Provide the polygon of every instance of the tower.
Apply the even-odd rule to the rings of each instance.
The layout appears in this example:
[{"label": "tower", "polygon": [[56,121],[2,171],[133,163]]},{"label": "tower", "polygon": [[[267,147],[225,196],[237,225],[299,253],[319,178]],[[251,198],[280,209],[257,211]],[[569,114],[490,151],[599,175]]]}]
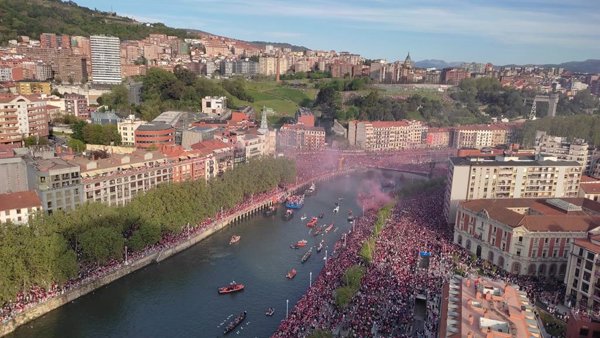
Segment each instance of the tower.
[{"label": "tower", "polygon": [[261,124],[259,129],[258,130],[259,133],[264,135],[269,132],[268,128],[267,115],[267,110],[265,106],[264,105],[261,114]]},{"label": "tower", "polygon": [[413,68],[413,64],[412,60],[410,56],[410,55],[409,51],[408,53],[403,64],[404,67],[409,68]]}]

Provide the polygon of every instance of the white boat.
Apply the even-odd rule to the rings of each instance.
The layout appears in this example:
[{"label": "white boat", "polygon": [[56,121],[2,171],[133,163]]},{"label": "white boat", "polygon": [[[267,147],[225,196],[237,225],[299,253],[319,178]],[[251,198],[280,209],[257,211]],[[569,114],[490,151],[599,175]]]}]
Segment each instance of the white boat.
[{"label": "white boat", "polygon": [[339,209],[339,205],[337,206],[333,209],[333,211],[334,213],[338,213],[340,208]]},{"label": "white boat", "polygon": [[300,219],[303,220],[305,220],[307,217],[305,213]]}]

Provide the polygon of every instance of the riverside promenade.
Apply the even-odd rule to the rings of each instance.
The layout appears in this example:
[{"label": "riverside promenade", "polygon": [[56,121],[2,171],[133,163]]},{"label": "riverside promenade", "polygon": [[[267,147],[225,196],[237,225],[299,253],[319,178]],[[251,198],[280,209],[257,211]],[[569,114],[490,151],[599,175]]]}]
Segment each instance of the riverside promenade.
[{"label": "riverside promenade", "polygon": [[352,173],[353,169],[326,173],[295,183],[284,190],[277,189],[265,194],[259,198],[255,197],[218,216],[215,220],[205,226],[197,225],[184,231],[179,239],[167,246],[161,245],[156,245],[131,255],[128,259],[102,270],[101,273],[85,278],[67,290],[63,288],[60,292],[40,302],[27,305],[23,310],[10,319],[0,323],[0,336],[7,335],[19,327],[53,310],[133,272],[153,263],[158,263],[193,246],[231,224],[235,223],[258,213],[313,182],[328,180],[340,175]]}]

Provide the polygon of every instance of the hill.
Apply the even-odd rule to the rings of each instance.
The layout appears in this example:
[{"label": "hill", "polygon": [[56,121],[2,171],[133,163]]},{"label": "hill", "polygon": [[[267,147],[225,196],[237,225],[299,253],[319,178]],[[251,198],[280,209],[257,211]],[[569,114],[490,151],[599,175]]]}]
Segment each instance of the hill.
[{"label": "hill", "polygon": [[78,35],[87,36],[97,34],[103,34],[116,36],[123,40],[134,39],[142,39],[152,33],[160,33],[177,36],[182,38],[191,34],[187,30],[168,27],[161,23],[145,24],[127,17],[119,16],[115,13],[99,11],[80,6],[71,1],[65,2],[58,0],[0,0],[0,43],[4,43],[21,35],[26,35],[36,39],[44,32],[50,32],[58,34]]},{"label": "hill", "polygon": [[271,45],[278,48],[289,48],[293,51],[300,51],[302,52],[310,49],[304,46],[300,46],[294,45],[288,43],[274,42],[256,41],[252,41],[248,43],[250,43],[264,49],[265,45]]},{"label": "hill", "polygon": [[431,59],[425,59],[427,60],[423,60],[415,62],[415,66],[421,68],[432,68],[441,69],[449,67],[456,67],[461,65],[465,62],[447,62],[443,60]]},{"label": "hill", "polygon": [[600,59],[589,59],[584,61],[574,61],[562,63],[557,66],[573,72],[588,73],[600,73]]}]

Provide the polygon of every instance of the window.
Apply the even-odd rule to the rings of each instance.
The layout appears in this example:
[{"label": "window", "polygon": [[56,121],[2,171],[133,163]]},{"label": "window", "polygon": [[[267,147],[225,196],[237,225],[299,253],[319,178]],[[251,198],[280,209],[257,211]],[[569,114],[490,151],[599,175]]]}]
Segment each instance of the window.
[{"label": "window", "polygon": [[587,258],[588,260],[592,260],[593,262],[594,258],[594,254],[593,254],[590,252],[587,253]]},{"label": "window", "polygon": [[522,243],[523,239],[523,237],[521,236],[518,237],[518,242],[521,243]]},{"label": "window", "polygon": [[520,256],[521,254],[521,250],[517,250],[516,253],[517,256]]}]

